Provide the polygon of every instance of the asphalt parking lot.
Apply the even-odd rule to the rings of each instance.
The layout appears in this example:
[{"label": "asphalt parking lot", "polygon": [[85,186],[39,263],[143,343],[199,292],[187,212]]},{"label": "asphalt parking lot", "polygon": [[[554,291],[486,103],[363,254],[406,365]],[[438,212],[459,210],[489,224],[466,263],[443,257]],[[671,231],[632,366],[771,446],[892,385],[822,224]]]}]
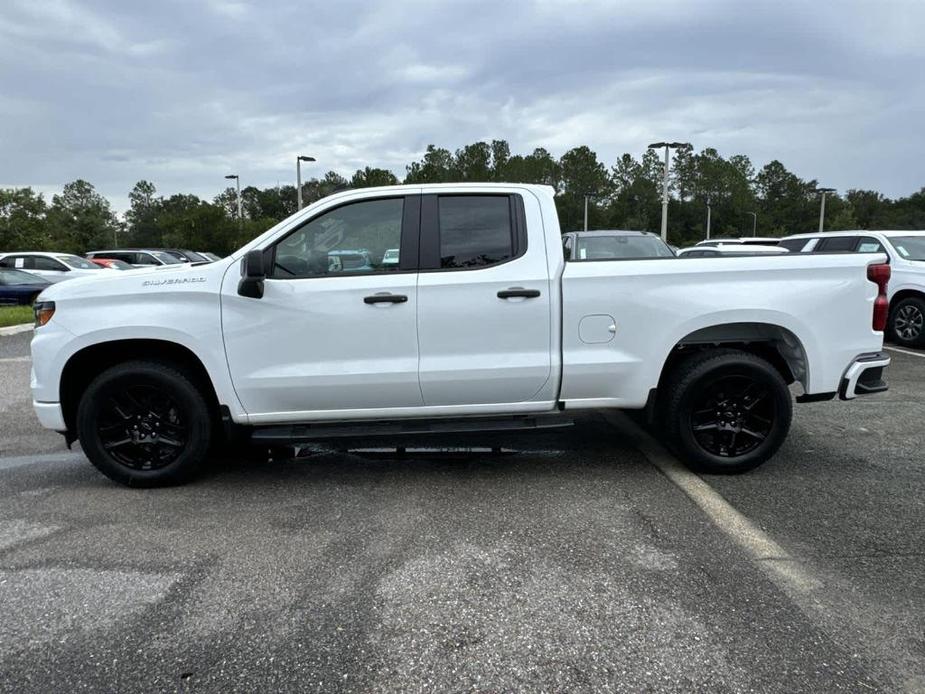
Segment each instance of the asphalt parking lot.
[{"label": "asphalt parking lot", "polygon": [[750,475],[699,478],[686,472],[624,417],[594,413],[564,432],[511,439],[511,452],[356,453],[322,449],[297,460],[257,464],[232,461],[183,488],[143,491],[120,488],[101,476],[57,435],[40,429],[30,409],[28,333],[0,340],[0,691],[642,691],[925,691],[925,356],[891,352],[890,392],[861,400],[796,406],[792,435],[778,457]]}]

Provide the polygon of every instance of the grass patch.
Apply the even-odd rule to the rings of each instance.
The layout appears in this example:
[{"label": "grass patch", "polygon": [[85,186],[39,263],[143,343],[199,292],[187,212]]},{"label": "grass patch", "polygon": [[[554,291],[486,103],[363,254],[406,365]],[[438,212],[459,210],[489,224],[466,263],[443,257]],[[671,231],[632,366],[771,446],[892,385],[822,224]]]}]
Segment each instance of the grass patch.
[{"label": "grass patch", "polygon": [[4,327],[28,323],[34,322],[33,310],[31,306],[13,306],[11,307],[0,307],[0,327]]}]

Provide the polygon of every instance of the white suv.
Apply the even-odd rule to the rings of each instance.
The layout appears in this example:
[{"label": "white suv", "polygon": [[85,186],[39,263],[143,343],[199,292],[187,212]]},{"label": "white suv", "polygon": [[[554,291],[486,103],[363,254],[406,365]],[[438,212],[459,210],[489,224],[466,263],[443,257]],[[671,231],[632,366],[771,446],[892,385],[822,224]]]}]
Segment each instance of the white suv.
[{"label": "white suv", "polygon": [[793,253],[869,253],[882,252],[888,255],[891,268],[891,276],[888,287],[890,306],[887,334],[895,343],[909,347],[925,348],[925,231],[872,231],[853,230],[818,233],[801,234],[785,237],[778,244]]},{"label": "white suv", "polygon": [[10,252],[0,254],[0,267],[19,269],[41,277],[52,283],[84,276],[100,276],[104,273],[111,273],[116,272],[104,268],[76,255],[50,252]]}]

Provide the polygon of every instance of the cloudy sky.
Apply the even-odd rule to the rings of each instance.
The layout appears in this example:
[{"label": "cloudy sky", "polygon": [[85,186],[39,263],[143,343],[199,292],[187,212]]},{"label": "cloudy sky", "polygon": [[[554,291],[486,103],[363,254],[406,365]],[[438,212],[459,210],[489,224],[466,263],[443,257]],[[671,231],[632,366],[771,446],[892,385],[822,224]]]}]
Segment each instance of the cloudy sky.
[{"label": "cloudy sky", "polygon": [[49,194],[79,176],[92,182],[122,211],[129,188],[141,177],[153,181],[161,193],[191,192],[210,198],[223,188],[225,173],[240,172],[243,186],[294,182],[294,155],[304,152],[319,159],[309,175],[333,169],[346,176],[366,165],[390,168],[399,175],[431,142],[451,149],[481,139],[506,138],[516,153],[544,146],[557,156],[575,145],[591,145],[609,166],[623,151],[639,155],[652,140],[684,140],[728,154],[745,153],[759,166],[776,157],[801,176],[841,190],[870,187],[896,197],[925,187],[925,0],[708,0],[413,2],[166,0],[2,0],[0,20],[0,186],[32,186]]}]

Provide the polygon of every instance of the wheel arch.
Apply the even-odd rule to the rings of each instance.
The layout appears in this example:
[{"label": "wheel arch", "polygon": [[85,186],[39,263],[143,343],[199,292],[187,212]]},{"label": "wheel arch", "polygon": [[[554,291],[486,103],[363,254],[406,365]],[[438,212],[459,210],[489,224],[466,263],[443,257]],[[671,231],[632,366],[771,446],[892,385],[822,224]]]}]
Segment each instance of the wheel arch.
[{"label": "wheel arch", "polygon": [[74,431],[77,407],[81,396],[92,380],[104,370],[117,364],[140,359],[172,364],[182,369],[201,390],[212,411],[212,415],[218,417],[219,403],[215,386],[205,366],[198,356],[186,346],[168,340],[140,338],[110,340],[90,345],[79,350],[69,357],[62,371],[60,382],[60,400],[64,418],[68,431]]},{"label": "wheel arch", "polygon": [[790,330],[777,324],[758,322],[731,322],[717,324],[697,329],[683,337],[673,346],[663,365],[659,380],[660,386],[678,363],[693,353],[715,348],[734,348],[760,356],[770,362],[789,385],[798,380],[805,388],[808,382],[809,361],[803,342]]},{"label": "wheel arch", "polygon": [[897,291],[890,300],[890,307],[891,311],[900,301],[910,298],[916,298],[925,301],[925,291],[913,288],[905,288]]}]

